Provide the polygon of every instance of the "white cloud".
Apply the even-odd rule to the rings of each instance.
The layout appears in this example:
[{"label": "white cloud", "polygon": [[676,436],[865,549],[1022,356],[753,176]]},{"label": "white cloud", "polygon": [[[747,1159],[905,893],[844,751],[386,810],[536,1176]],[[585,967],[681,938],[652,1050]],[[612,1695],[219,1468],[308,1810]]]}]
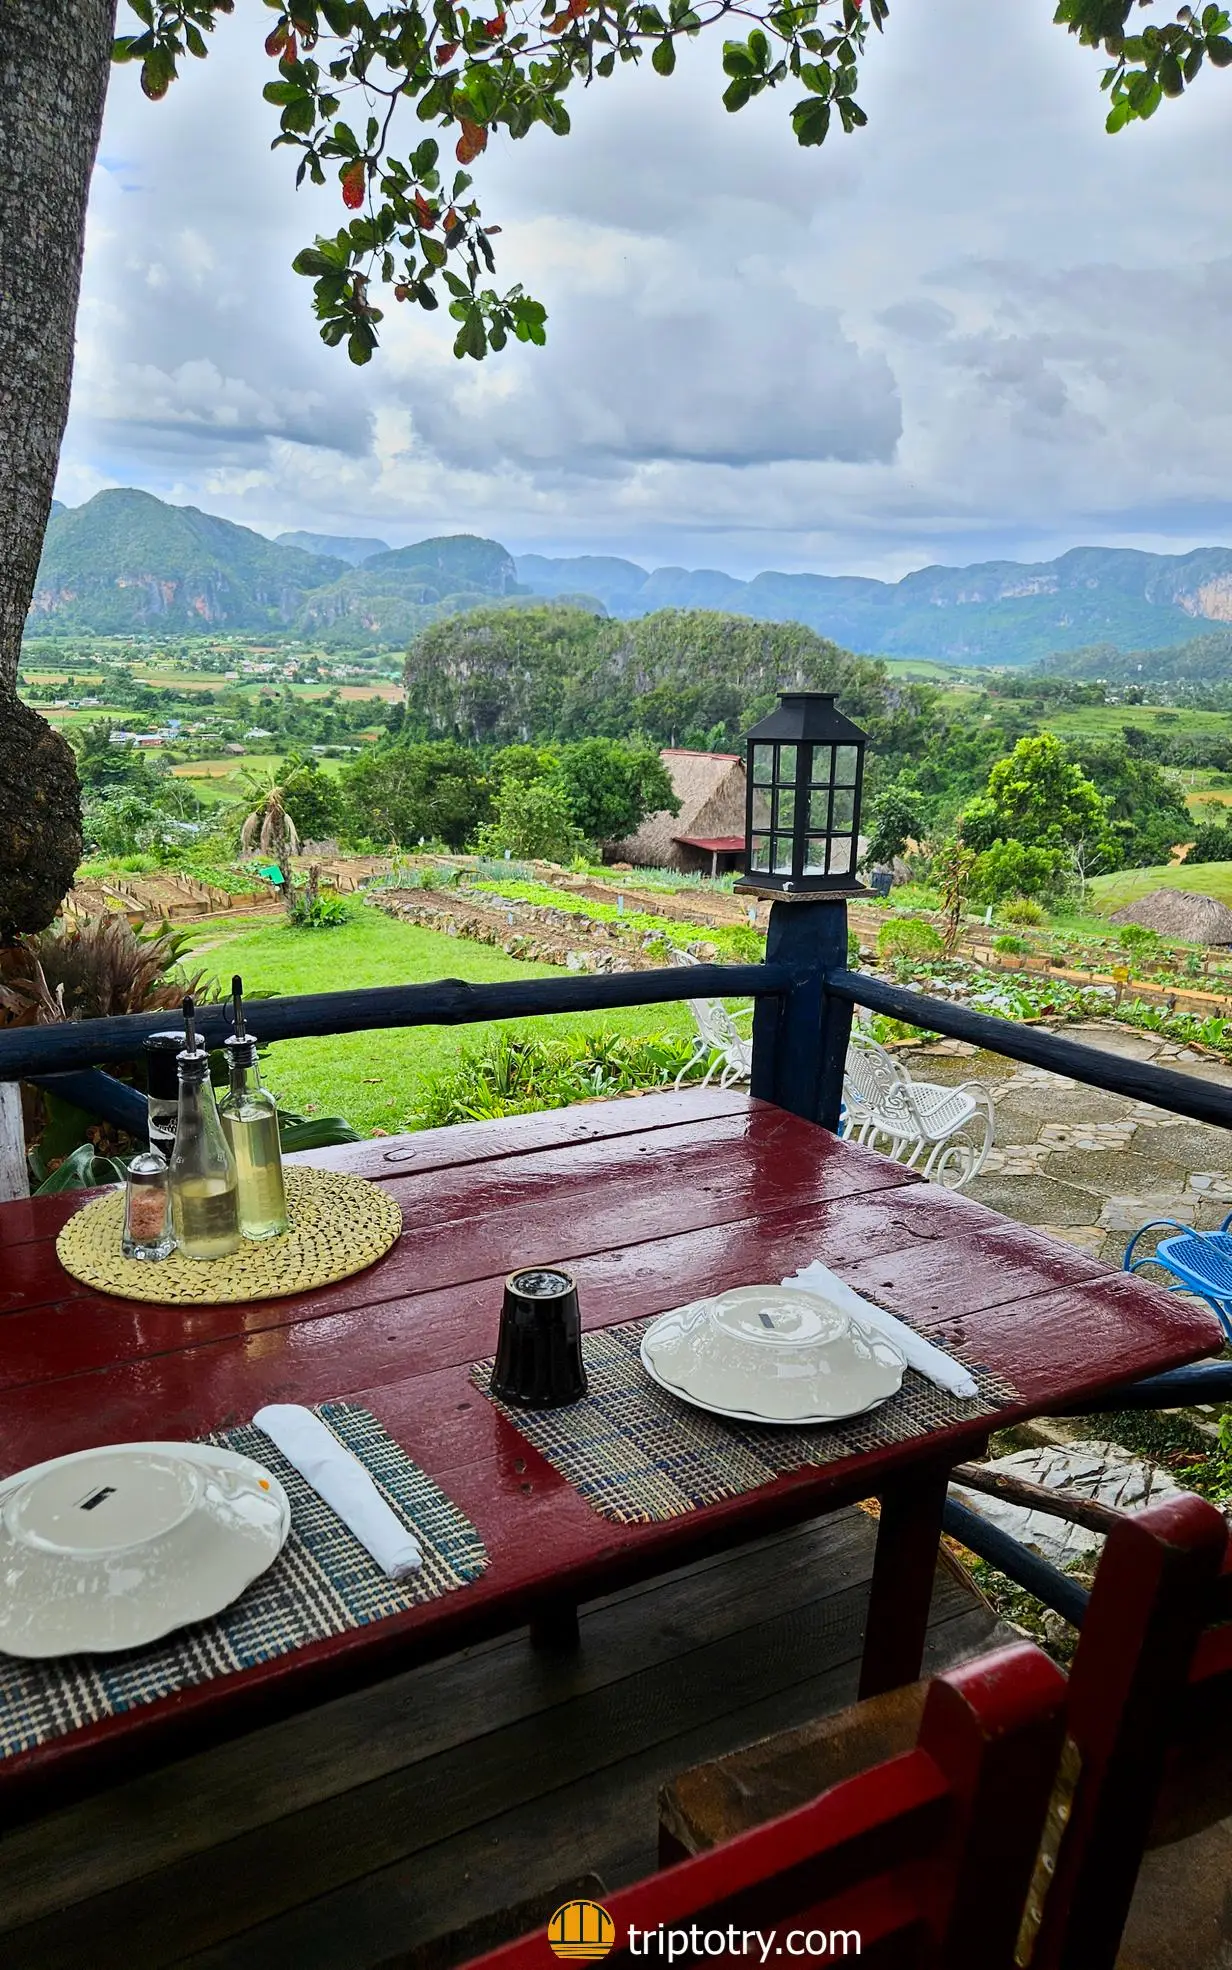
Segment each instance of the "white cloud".
[{"label": "white cloud", "polygon": [[989,8],[986,0],[900,1],[866,65],[867,131],[802,153],[789,135],[787,90],[729,118],[719,105],[718,40],[691,48],[673,80],[626,73],[577,97],[571,137],[494,142],[477,179],[489,220],[501,222],[499,278],[524,280],[550,311],[547,350],[517,346],[479,366],[453,362],[448,318],[387,303],[384,350],[361,372],[318,343],[307,284],[288,270],[295,249],[342,216],[335,188],[295,195],[291,153],[268,150],[273,114],[261,103],[263,10],[244,3],[160,106],[141,98],[131,69],[116,73],[93,200],[74,404],[61,479],[62,497],[117,481],[199,503],[272,531],[300,525],[408,539],[453,528],[492,533],[517,549],[625,551],[653,562],[893,573],[928,560],[1045,555],[1082,540],[1192,544],[1232,529],[1226,477],[1232,398],[1222,350],[1231,282],[1223,191],[1232,157],[1225,79],[1205,76],[1191,97],[1114,141],[1103,136],[1098,62],[1050,24],[1050,6]]}]

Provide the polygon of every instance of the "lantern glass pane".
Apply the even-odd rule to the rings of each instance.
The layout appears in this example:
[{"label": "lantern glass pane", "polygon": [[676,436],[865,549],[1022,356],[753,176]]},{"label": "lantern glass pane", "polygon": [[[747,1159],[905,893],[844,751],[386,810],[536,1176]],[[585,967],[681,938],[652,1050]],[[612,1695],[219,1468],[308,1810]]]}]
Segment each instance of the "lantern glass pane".
[{"label": "lantern glass pane", "polygon": [[755,743],[752,748],[752,775],[754,786],[772,785],[774,775],[774,745],[766,743]]},{"label": "lantern glass pane", "polygon": [[773,872],[779,875],[790,876],[793,872],[793,842],[791,836],[780,834],[775,837]]},{"label": "lantern glass pane", "polygon": [[833,775],[833,747],[818,745],[813,748],[811,778],[813,786],[827,786],[831,783]]},{"label": "lantern glass pane", "polygon": [[844,788],[836,788],[833,795],[833,803],[831,829],[835,834],[850,833],[854,823],[854,789]]},{"label": "lantern glass pane", "polygon": [[830,793],[828,788],[814,788],[809,797],[809,816],[808,823],[810,831],[817,833],[829,832],[830,824],[829,811]]},{"label": "lantern glass pane", "polygon": [[777,777],[779,784],[794,785],[797,771],[797,747],[793,745],[781,745],[778,750],[778,762]]},{"label": "lantern glass pane", "polygon": [[813,876],[824,875],[827,871],[827,855],[828,839],[825,835],[808,837],[804,874]]},{"label": "lantern glass pane", "polygon": [[834,782],[837,786],[854,787],[857,776],[858,748],[852,745],[835,747],[835,761]]},{"label": "lantern glass pane", "polygon": [[770,837],[766,835],[756,835],[753,839],[752,867],[755,871],[770,872],[771,850]]},{"label": "lantern glass pane", "polygon": [[853,869],[854,845],[851,837],[838,836],[830,838],[828,872],[832,874],[848,874]]},{"label": "lantern glass pane", "polygon": [[796,823],[796,795],[793,789],[780,789],[777,799],[777,828],[779,832],[788,834],[794,831]]}]

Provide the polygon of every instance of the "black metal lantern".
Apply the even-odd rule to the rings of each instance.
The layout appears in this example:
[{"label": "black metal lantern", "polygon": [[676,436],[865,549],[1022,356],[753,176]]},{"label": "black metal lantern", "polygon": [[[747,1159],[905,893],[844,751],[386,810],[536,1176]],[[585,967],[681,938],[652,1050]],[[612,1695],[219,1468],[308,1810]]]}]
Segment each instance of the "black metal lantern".
[{"label": "black metal lantern", "polygon": [[747,734],[746,867],[742,887],[787,894],[860,893],[865,887],[855,878],[866,735],[837,710],[833,693],[781,692],[779,706]]}]

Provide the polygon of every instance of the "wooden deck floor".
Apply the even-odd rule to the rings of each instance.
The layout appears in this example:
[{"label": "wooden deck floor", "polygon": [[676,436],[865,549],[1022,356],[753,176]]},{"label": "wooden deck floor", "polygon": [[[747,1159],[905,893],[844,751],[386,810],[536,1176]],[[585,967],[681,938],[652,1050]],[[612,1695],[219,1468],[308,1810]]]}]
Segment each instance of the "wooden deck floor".
[{"label": "wooden deck floor", "polygon": [[[533,1650],[524,1631],[196,1756],[10,1833],[0,1844],[0,1959],[8,1970],[163,1970],[443,1970],[459,1946],[426,1947],[495,1911],[593,1871],[611,1889],[655,1864],[657,1786],[680,1768],[837,1707],[854,1697],[875,1527],[868,1515],[852,1509],[584,1608],[576,1650]],[[941,1567],[933,1597],[927,1667],[936,1670],[993,1642],[996,1620],[965,1582]]]}]

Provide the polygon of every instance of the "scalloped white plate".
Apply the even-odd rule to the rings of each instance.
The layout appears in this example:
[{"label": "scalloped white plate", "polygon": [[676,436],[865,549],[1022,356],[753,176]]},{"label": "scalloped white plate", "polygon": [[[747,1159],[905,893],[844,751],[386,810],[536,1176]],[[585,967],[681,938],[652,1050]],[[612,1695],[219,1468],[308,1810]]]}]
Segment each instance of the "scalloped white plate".
[{"label": "scalloped white plate", "polygon": [[29,1659],[133,1649],[221,1611],[274,1562],[291,1528],[290,1505],[278,1479],[256,1461],[221,1446],[175,1443],[133,1443],[98,1447],[39,1464],[0,1482],[0,1652]]},{"label": "scalloped white plate", "polygon": [[898,1392],[907,1363],[897,1345],[821,1296],[797,1287],[768,1284],[734,1289],[665,1313],[645,1330],[640,1351],[644,1368],[659,1385],[697,1407],[730,1419],[777,1426],[825,1425],[863,1414]]}]

